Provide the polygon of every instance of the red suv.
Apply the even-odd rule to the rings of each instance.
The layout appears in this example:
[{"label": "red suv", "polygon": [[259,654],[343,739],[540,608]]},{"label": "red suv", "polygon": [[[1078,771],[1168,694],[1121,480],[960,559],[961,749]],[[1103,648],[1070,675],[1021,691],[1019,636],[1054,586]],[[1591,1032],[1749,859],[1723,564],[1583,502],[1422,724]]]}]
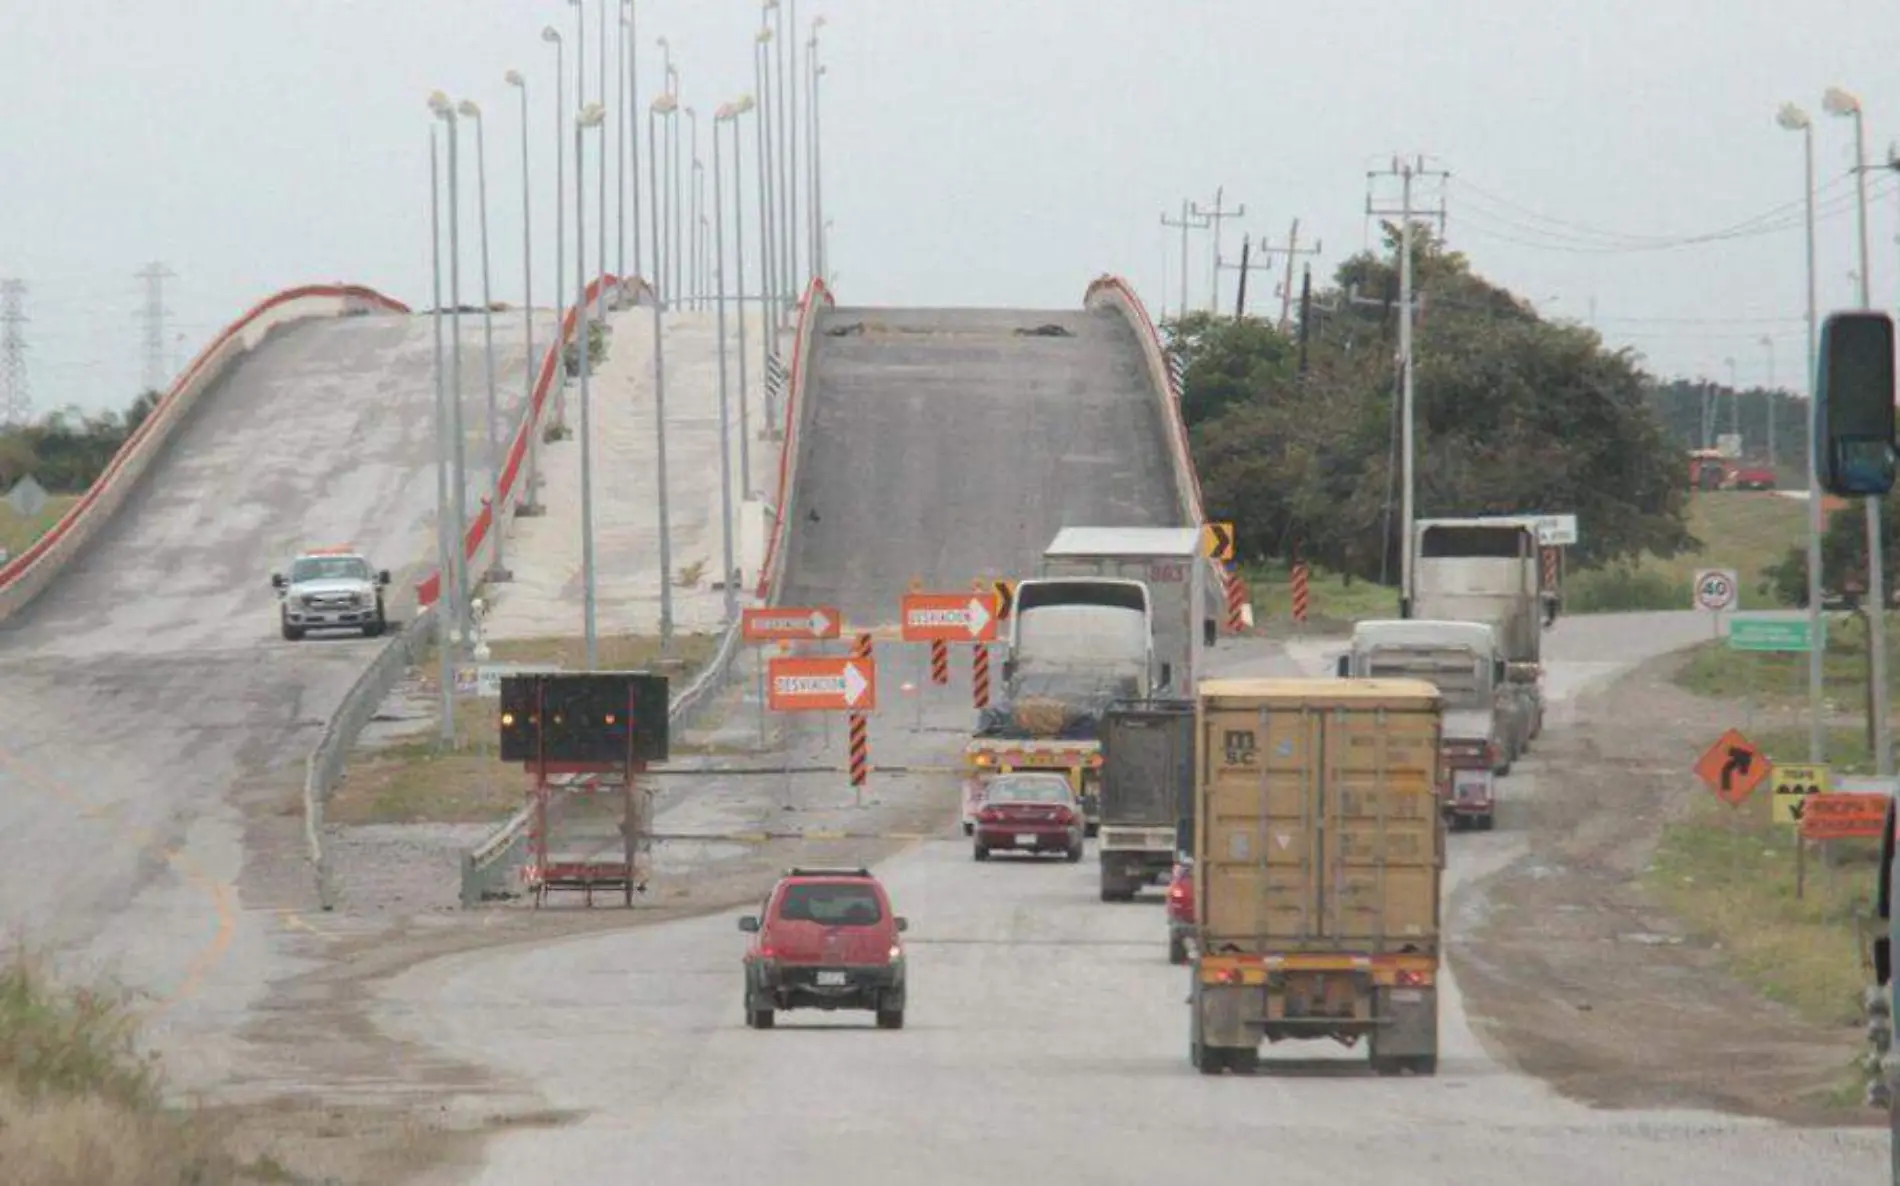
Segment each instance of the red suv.
[{"label": "red suv", "polygon": [[899,934],[907,929],[907,920],[894,914],[884,886],[866,869],[793,869],[783,876],[766,899],[760,915],[740,918],[739,929],[755,935],[744,957],[746,1019],[752,1029],[772,1028],[776,1011],[811,1007],[828,1011],[844,1008],[874,1011],[878,1028],[899,1030],[903,1025],[906,990],[904,950]]}]

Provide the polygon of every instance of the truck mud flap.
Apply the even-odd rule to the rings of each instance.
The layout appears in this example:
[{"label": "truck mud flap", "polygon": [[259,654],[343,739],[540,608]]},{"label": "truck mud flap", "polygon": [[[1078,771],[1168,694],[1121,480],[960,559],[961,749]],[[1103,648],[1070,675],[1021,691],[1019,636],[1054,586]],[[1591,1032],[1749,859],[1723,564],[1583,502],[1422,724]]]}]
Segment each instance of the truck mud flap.
[{"label": "truck mud flap", "polygon": [[1419,1074],[1435,1074],[1438,1049],[1438,1001],[1435,987],[1379,987],[1374,992],[1374,1014],[1378,1023],[1368,1036],[1368,1058],[1373,1071],[1387,1075],[1409,1070]]}]

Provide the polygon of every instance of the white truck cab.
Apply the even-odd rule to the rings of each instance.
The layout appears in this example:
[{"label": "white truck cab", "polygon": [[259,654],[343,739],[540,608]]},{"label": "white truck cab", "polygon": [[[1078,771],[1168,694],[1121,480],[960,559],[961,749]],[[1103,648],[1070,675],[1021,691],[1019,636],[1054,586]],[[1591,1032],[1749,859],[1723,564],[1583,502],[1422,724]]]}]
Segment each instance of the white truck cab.
[{"label": "white truck cab", "polygon": [[378,637],[388,628],[382,589],[392,582],[389,571],[372,569],[367,559],[354,549],[341,547],[306,550],[293,560],[287,573],[274,573],[270,580],[279,597],[282,637],[297,642],[311,629],[357,629],[366,637]]}]

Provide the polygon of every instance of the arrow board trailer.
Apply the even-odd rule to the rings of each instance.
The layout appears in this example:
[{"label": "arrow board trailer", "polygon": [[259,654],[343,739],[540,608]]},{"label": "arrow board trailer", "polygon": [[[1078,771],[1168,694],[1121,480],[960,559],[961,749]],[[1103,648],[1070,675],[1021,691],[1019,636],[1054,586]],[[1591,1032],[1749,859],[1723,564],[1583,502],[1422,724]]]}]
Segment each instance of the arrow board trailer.
[{"label": "arrow board trailer", "polygon": [[1203,648],[1213,644],[1222,610],[1218,602],[1218,584],[1210,580],[1209,562],[1202,554],[1202,532],[1197,528],[1113,527],[1066,527],[1060,530],[1043,553],[1040,577],[1107,577],[1141,581],[1149,590],[1156,667],[1153,676],[1157,695],[1191,698],[1201,669]]}]

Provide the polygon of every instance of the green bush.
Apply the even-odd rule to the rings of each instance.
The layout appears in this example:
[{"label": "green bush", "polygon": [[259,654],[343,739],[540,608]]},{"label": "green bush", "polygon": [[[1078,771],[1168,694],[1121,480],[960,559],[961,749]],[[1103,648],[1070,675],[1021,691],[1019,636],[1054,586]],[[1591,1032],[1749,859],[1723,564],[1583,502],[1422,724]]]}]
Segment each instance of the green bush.
[{"label": "green bush", "polygon": [[1603,613],[1681,609],[1690,606],[1690,589],[1685,585],[1661,574],[1620,567],[1573,573],[1565,584],[1563,608],[1566,613]]}]

